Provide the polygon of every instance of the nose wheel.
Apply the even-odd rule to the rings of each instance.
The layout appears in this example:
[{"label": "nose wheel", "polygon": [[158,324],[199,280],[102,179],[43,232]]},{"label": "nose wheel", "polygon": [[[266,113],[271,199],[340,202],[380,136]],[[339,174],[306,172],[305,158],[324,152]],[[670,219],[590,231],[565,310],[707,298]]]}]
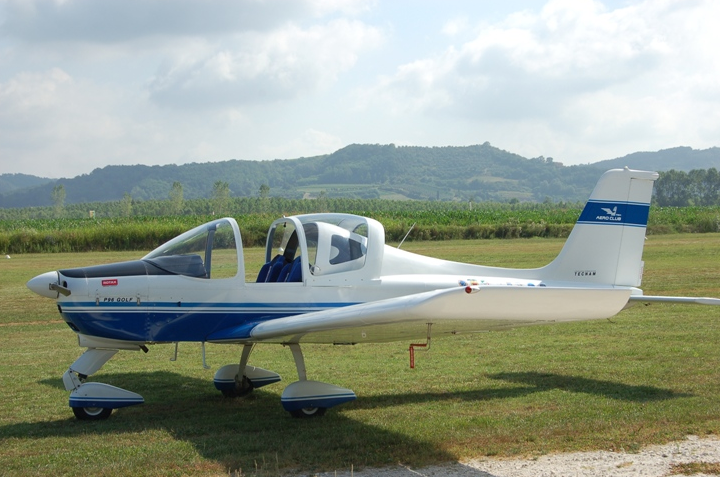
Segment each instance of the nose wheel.
[{"label": "nose wheel", "polygon": [[324,415],[327,409],[328,408],[322,407],[305,407],[307,408],[296,409],[298,410],[289,411],[292,417],[297,418],[304,418],[319,417]]},{"label": "nose wheel", "polygon": [[243,397],[249,395],[253,391],[254,387],[252,383],[248,378],[249,377],[243,375],[242,378],[236,374],[233,387],[228,389],[221,389],[222,395],[228,398],[234,398]]},{"label": "nose wheel", "polygon": [[118,349],[104,349],[88,348],[70,367],[63,375],[63,383],[66,390],[70,391],[69,405],[77,419],[87,421],[96,421],[108,419],[114,409],[140,404],[145,401],[140,395],[130,391],[103,383],[85,381],[88,376],[95,373],[113,356],[117,353]]},{"label": "nose wheel", "polygon": [[92,407],[73,407],[72,410],[77,419],[82,420],[105,420],[110,416],[112,412],[112,408]]}]

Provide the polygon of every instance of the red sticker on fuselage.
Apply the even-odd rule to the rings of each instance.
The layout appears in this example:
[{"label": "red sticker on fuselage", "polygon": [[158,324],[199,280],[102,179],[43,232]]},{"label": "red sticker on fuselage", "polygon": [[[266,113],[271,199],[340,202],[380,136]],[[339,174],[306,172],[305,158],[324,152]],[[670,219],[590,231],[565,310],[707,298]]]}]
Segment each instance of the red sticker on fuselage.
[{"label": "red sticker on fuselage", "polygon": [[107,280],[102,280],[102,286],[104,287],[113,286],[117,286],[118,284],[118,280],[116,279],[105,279]]}]

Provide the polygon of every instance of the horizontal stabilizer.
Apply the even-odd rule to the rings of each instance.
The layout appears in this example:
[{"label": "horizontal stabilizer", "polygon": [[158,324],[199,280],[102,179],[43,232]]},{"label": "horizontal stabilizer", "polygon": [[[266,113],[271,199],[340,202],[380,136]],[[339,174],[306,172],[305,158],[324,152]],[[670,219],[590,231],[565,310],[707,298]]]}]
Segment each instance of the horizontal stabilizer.
[{"label": "horizontal stabilizer", "polygon": [[660,296],[649,296],[639,295],[637,296],[631,296],[629,301],[634,302],[653,303],[651,302],[672,303],[690,304],[711,305],[720,306],[720,299],[703,297],[682,297]]}]

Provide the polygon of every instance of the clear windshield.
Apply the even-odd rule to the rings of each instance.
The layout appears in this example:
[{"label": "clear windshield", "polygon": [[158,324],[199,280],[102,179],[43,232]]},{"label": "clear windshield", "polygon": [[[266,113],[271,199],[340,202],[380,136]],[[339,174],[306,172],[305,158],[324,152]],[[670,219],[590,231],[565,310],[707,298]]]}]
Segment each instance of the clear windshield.
[{"label": "clear windshield", "polygon": [[232,225],[227,219],[221,219],[199,226],[173,239],[159,247],[143,258],[158,267],[172,273],[199,278],[227,278],[236,276],[238,272],[237,246]]}]

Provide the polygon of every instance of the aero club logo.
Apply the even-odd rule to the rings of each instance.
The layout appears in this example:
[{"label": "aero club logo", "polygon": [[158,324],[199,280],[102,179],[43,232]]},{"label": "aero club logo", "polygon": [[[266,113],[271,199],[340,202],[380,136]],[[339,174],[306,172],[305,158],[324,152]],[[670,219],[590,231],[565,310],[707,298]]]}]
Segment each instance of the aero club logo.
[{"label": "aero club logo", "polygon": [[606,215],[597,215],[596,220],[601,221],[618,222],[622,222],[622,215],[617,211],[618,207],[614,206],[612,209],[608,208],[600,208]]}]

